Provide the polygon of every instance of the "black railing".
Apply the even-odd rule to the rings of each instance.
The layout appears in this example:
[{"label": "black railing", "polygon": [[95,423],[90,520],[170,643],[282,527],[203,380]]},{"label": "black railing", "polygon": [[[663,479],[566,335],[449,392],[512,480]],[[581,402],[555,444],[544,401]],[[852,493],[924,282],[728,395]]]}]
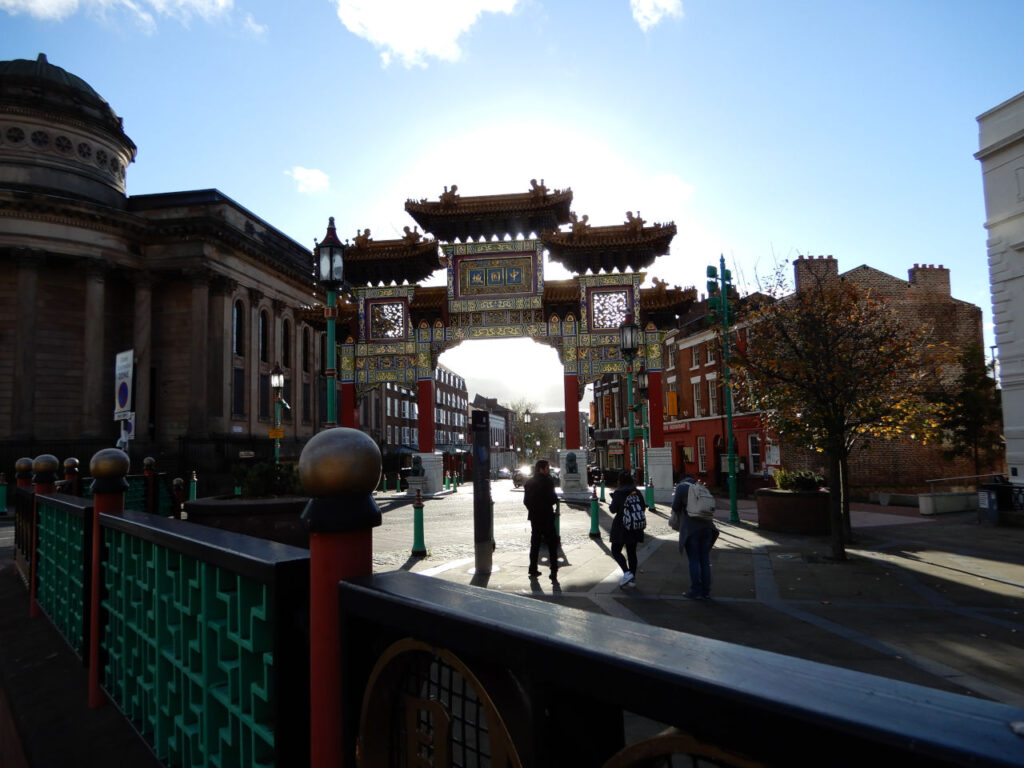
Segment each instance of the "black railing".
[{"label": "black railing", "polygon": [[[357,739],[365,765],[401,765],[416,750],[446,755],[452,765],[499,764],[545,765],[601,766],[670,765],[652,760],[685,753],[713,765],[1024,765],[1024,739],[1013,732],[1012,723],[1022,718],[1020,709],[701,637],[398,571],[339,584],[343,648],[344,712],[361,713],[341,724],[349,745]],[[647,740],[623,725],[639,718],[650,726]]]}]

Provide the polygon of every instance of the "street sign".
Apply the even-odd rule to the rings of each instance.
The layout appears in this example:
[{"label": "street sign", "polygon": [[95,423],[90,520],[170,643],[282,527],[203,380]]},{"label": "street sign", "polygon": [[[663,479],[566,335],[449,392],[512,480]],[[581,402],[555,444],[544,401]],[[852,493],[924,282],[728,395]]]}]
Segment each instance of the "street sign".
[{"label": "street sign", "polygon": [[272,439],[279,439],[284,438],[284,429],[270,429],[268,432],[268,437]]},{"label": "street sign", "polygon": [[124,418],[120,421],[121,429],[121,440],[126,441],[135,439],[135,412],[131,412],[126,414]]},{"label": "street sign", "polygon": [[129,418],[132,408],[132,400],[133,350],[127,350],[116,355],[115,368],[115,398],[114,421],[123,421]]}]

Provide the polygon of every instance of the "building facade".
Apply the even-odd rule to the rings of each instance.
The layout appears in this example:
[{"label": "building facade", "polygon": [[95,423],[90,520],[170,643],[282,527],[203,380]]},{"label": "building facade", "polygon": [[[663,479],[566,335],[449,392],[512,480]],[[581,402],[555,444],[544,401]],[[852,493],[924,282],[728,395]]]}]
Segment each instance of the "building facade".
[{"label": "building facade", "polygon": [[1009,480],[1024,487],[1024,91],[978,117],[980,149],[975,156],[981,163],[986,212],[987,246],[996,344],[998,348],[998,372],[1001,385],[1004,431]]},{"label": "building facade", "polygon": [[[134,463],[151,454],[165,470],[186,472],[197,466],[225,468],[242,453],[272,454],[273,402],[268,376],[277,362],[285,373],[282,455],[287,456],[321,427],[327,392],[322,372],[325,341],[323,316],[312,310],[311,253],[217,190],[128,196],[125,175],[137,152],[114,111],[87,83],[41,57],[0,63],[0,261],[0,290],[8,299],[0,304],[0,451],[5,472],[18,457],[60,451],[86,461],[98,447],[112,446],[121,434],[114,407],[126,404],[134,415],[129,453]],[[115,358],[128,351],[133,364],[124,404],[115,398]]]}]

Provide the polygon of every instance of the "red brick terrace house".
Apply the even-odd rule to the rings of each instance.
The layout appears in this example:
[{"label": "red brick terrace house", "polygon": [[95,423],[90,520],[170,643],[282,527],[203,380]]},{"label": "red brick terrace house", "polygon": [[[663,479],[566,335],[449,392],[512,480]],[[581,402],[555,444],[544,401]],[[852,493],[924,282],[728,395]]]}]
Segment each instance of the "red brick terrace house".
[{"label": "red brick terrace house", "polygon": [[[702,474],[711,485],[724,485],[728,472],[725,437],[726,428],[723,369],[713,331],[707,326],[706,302],[699,302],[666,336],[664,349],[665,393],[665,440],[672,449],[673,472]],[[983,345],[981,308],[951,297],[949,270],[940,265],[913,265],[905,281],[864,264],[841,275],[874,295],[896,303],[898,315],[909,323],[930,325],[937,342],[947,342],[956,354],[974,344]],[[873,441],[869,447],[857,447],[850,458],[851,488],[862,495],[877,489],[928,490],[927,479],[973,475],[973,467],[968,460],[943,460],[939,448],[908,441]],[[736,440],[741,491],[751,492],[779,467],[820,469],[825,463],[821,455],[797,446],[779,445],[764,430],[759,412],[744,412],[734,407],[733,427]],[[798,291],[814,274],[839,278],[838,259],[819,257],[799,257],[794,263],[795,286]]]}]

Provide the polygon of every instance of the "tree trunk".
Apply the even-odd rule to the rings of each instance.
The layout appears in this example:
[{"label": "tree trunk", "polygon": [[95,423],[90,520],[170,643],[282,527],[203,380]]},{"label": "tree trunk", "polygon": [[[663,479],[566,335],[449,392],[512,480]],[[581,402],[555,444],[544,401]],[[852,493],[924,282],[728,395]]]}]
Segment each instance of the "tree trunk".
[{"label": "tree trunk", "polygon": [[845,526],[842,513],[842,474],[841,465],[842,461],[839,452],[829,453],[829,470],[831,478],[829,492],[830,520],[833,558],[841,561],[846,559],[845,546]]},{"label": "tree trunk", "polygon": [[846,542],[853,542],[852,525],[852,521],[850,513],[850,500],[849,481],[848,456],[844,453],[840,459],[839,465],[840,469],[841,481],[840,485],[842,496],[842,512],[844,524],[845,538]]}]

